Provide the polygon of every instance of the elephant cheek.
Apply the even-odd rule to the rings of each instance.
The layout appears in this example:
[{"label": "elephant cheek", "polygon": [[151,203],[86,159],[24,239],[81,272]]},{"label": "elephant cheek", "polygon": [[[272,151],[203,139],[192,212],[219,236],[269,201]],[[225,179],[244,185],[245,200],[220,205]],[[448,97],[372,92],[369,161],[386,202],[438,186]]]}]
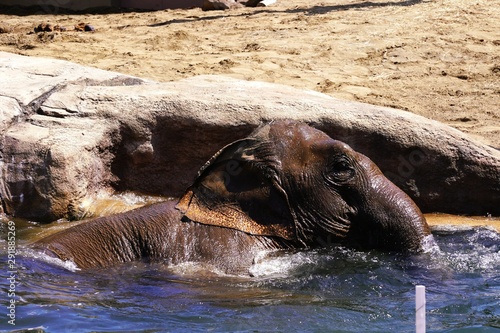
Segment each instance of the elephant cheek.
[{"label": "elephant cheek", "polygon": [[351,227],[351,222],[356,214],[356,210],[350,207],[340,195],[326,192],[321,195],[315,195],[305,196],[303,200],[294,208],[298,221],[298,230],[299,238],[304,239],[314,240],[326,238],[330,241],[337,239],[342,239],[347,236]]}]

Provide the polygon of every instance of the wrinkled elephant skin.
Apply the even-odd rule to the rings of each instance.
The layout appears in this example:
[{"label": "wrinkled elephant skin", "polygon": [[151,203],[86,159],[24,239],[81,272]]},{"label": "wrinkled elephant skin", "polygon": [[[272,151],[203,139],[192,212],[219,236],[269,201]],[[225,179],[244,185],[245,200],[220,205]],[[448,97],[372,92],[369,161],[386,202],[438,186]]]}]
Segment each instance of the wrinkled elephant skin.
[{"label": "wrinkled elephant skin", "polygon": [[384,176],[373,162],[344,143],[333,139],[324,133],[303,123],[283,120],[275,121],[260,127],[248,137],[229,144],[214,155],[201,169],[193,184],[178,201],[167,201],[113,216],[97,218],[48,237],[35,243],[34,247],[63,260],[73,260],[79,268],[103,267],[142,258],[178,263],[186,261],[207,262],[228,273],[246,273],[258,251],[277,249],[304,249],[322,247],[333,241],[357,248],[410,252],[420,251],[430,232],[424,217],[411,199]]}]

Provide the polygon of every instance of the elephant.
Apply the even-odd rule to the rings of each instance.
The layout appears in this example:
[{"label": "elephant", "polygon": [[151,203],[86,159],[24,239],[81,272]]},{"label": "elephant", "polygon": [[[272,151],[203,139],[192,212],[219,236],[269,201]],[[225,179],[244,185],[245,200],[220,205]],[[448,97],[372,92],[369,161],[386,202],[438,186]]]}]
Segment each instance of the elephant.
[{"label": "elephant", "polygon": [[246,274],[259,253],[269,250],[295,250],[321,248],[333,243],[361,250],[374,250],[414,253],[423,251],[427,239],[432,238],[429,227],[422,213],[410,197],[388,180],[373,162],[344,143],[333,139],[323,132],[304,123],[287,120],[279,120],[263,124],[247,137],[229,144],[216,153],[200,170],[193,183],[178,200],[169,200],[115,215],[95,218],[37,241],[33,246],[36,250],[64,261],[71,260],[81,269],[97,268],[135,260],[162,261],[171,264],[186,262],[200,262],[208,264],[228,274]]}]

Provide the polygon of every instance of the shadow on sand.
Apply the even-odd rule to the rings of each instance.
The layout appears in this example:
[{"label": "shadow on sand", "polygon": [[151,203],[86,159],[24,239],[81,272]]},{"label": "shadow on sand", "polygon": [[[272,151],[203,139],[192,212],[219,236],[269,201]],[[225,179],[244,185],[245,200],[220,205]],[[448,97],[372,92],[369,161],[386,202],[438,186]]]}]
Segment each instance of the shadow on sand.
[{"label": "shadow on sand", "polygon": [[[425,0],[408,0],[399,2],[392,1],[380,2],[364,1],[352,4],[328,6],[313,6],[309,8],[298,8],[283,10],[276,10],[271,7],[264,9],[256,10],[251,13],[247,12],[230,16],[235,16],[248,17],[265,13],[303,13],[306,15],[319,15],[331,12],[346,11],[356,9],[366,9],[384,7],[391,7],[400,6],[398,7],[412,6],[423,2]],[[180,23],[184,23],[199,20],[204,20],[208,21],[225,18],[230,14],[219,14],[222,12],[217,12],[218,14],[216,15],[202,17],[194,16],[183,19],[175,19],[149,25],[149,27],[156,27]]]},{"label": "shadow on sand", "polygon": [[[51,5],[37,5],[25,7],[16,5],[14,6],[0,5],[0,14],[23,16],[34,15],[41,15],[45,14],[52,15],[90,14],[109,14],[139,12],[153,12],[154,10],[112,7],[100,7],[83,10],[78,11]],[[248,12],[232,15],[246,17],[263,13],[303,13],[310,15],[324,14],[329,12],[344,11],[355,9],[365,9],[382,7],[405,6],[410,6],[418,4],[426,0],[405,0],[403,1],[391,1],[379,2],[365,1],[349,4],[326,6],[313,6],[309,8],[298,8],[283,10],[279,10],[268,7],[264,9],[259,9],[249,14]],[[184,19],[168,21],[151,25],[153,27],[166,25],[174,23],[180,23],[198,20],[213,20],[227,17],[232,12],[214,11],[215,15],[203,17],[195,17]]]}]

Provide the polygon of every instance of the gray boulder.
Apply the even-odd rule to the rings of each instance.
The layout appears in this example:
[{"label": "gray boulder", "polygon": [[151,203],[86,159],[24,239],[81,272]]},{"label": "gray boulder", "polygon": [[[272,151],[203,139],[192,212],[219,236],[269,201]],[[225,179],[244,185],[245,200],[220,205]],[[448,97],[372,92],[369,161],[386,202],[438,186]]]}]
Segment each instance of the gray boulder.
[{"label": "gray boulder", "polygon": [[277,0],[204,0],[203,2],[202,9],[206,11],[209,10],[223,10],[239,8],[246,6],[247,7],[265,7],[274,4]]},{"label": "gray boulder", "polygon": [[349,144],[375,161],[386,175],[413,198],[424,212],[435,212],[500,215],[500,152],[470,139],[462,133],[440,123],[403,111],[336,99],[323,94],[269,83],[242,81],[219,76],[200,76],[175,82],[159,83],[55,60],[23,57],[0,52],[0,71],[3,79],[0,85],[0,124],[3,128],[0,140],[0,196],[6,213],[41,221],[48,221],[63,217],[78,217],[78,208],[83,201],[102,191],[133,191],[166,196],[178,196],[190,185],[198,170],[218,149],[232,141],[246,136],[261,123],[275,119],[288,118],[304,121]]},{"label": "gray boulder", "polygon": [[204,0],[203,3],[202,9],[206,11],[209,10],[223,10],[230,9],[239,8],[243,7],[243,4],[236,0]]}]

